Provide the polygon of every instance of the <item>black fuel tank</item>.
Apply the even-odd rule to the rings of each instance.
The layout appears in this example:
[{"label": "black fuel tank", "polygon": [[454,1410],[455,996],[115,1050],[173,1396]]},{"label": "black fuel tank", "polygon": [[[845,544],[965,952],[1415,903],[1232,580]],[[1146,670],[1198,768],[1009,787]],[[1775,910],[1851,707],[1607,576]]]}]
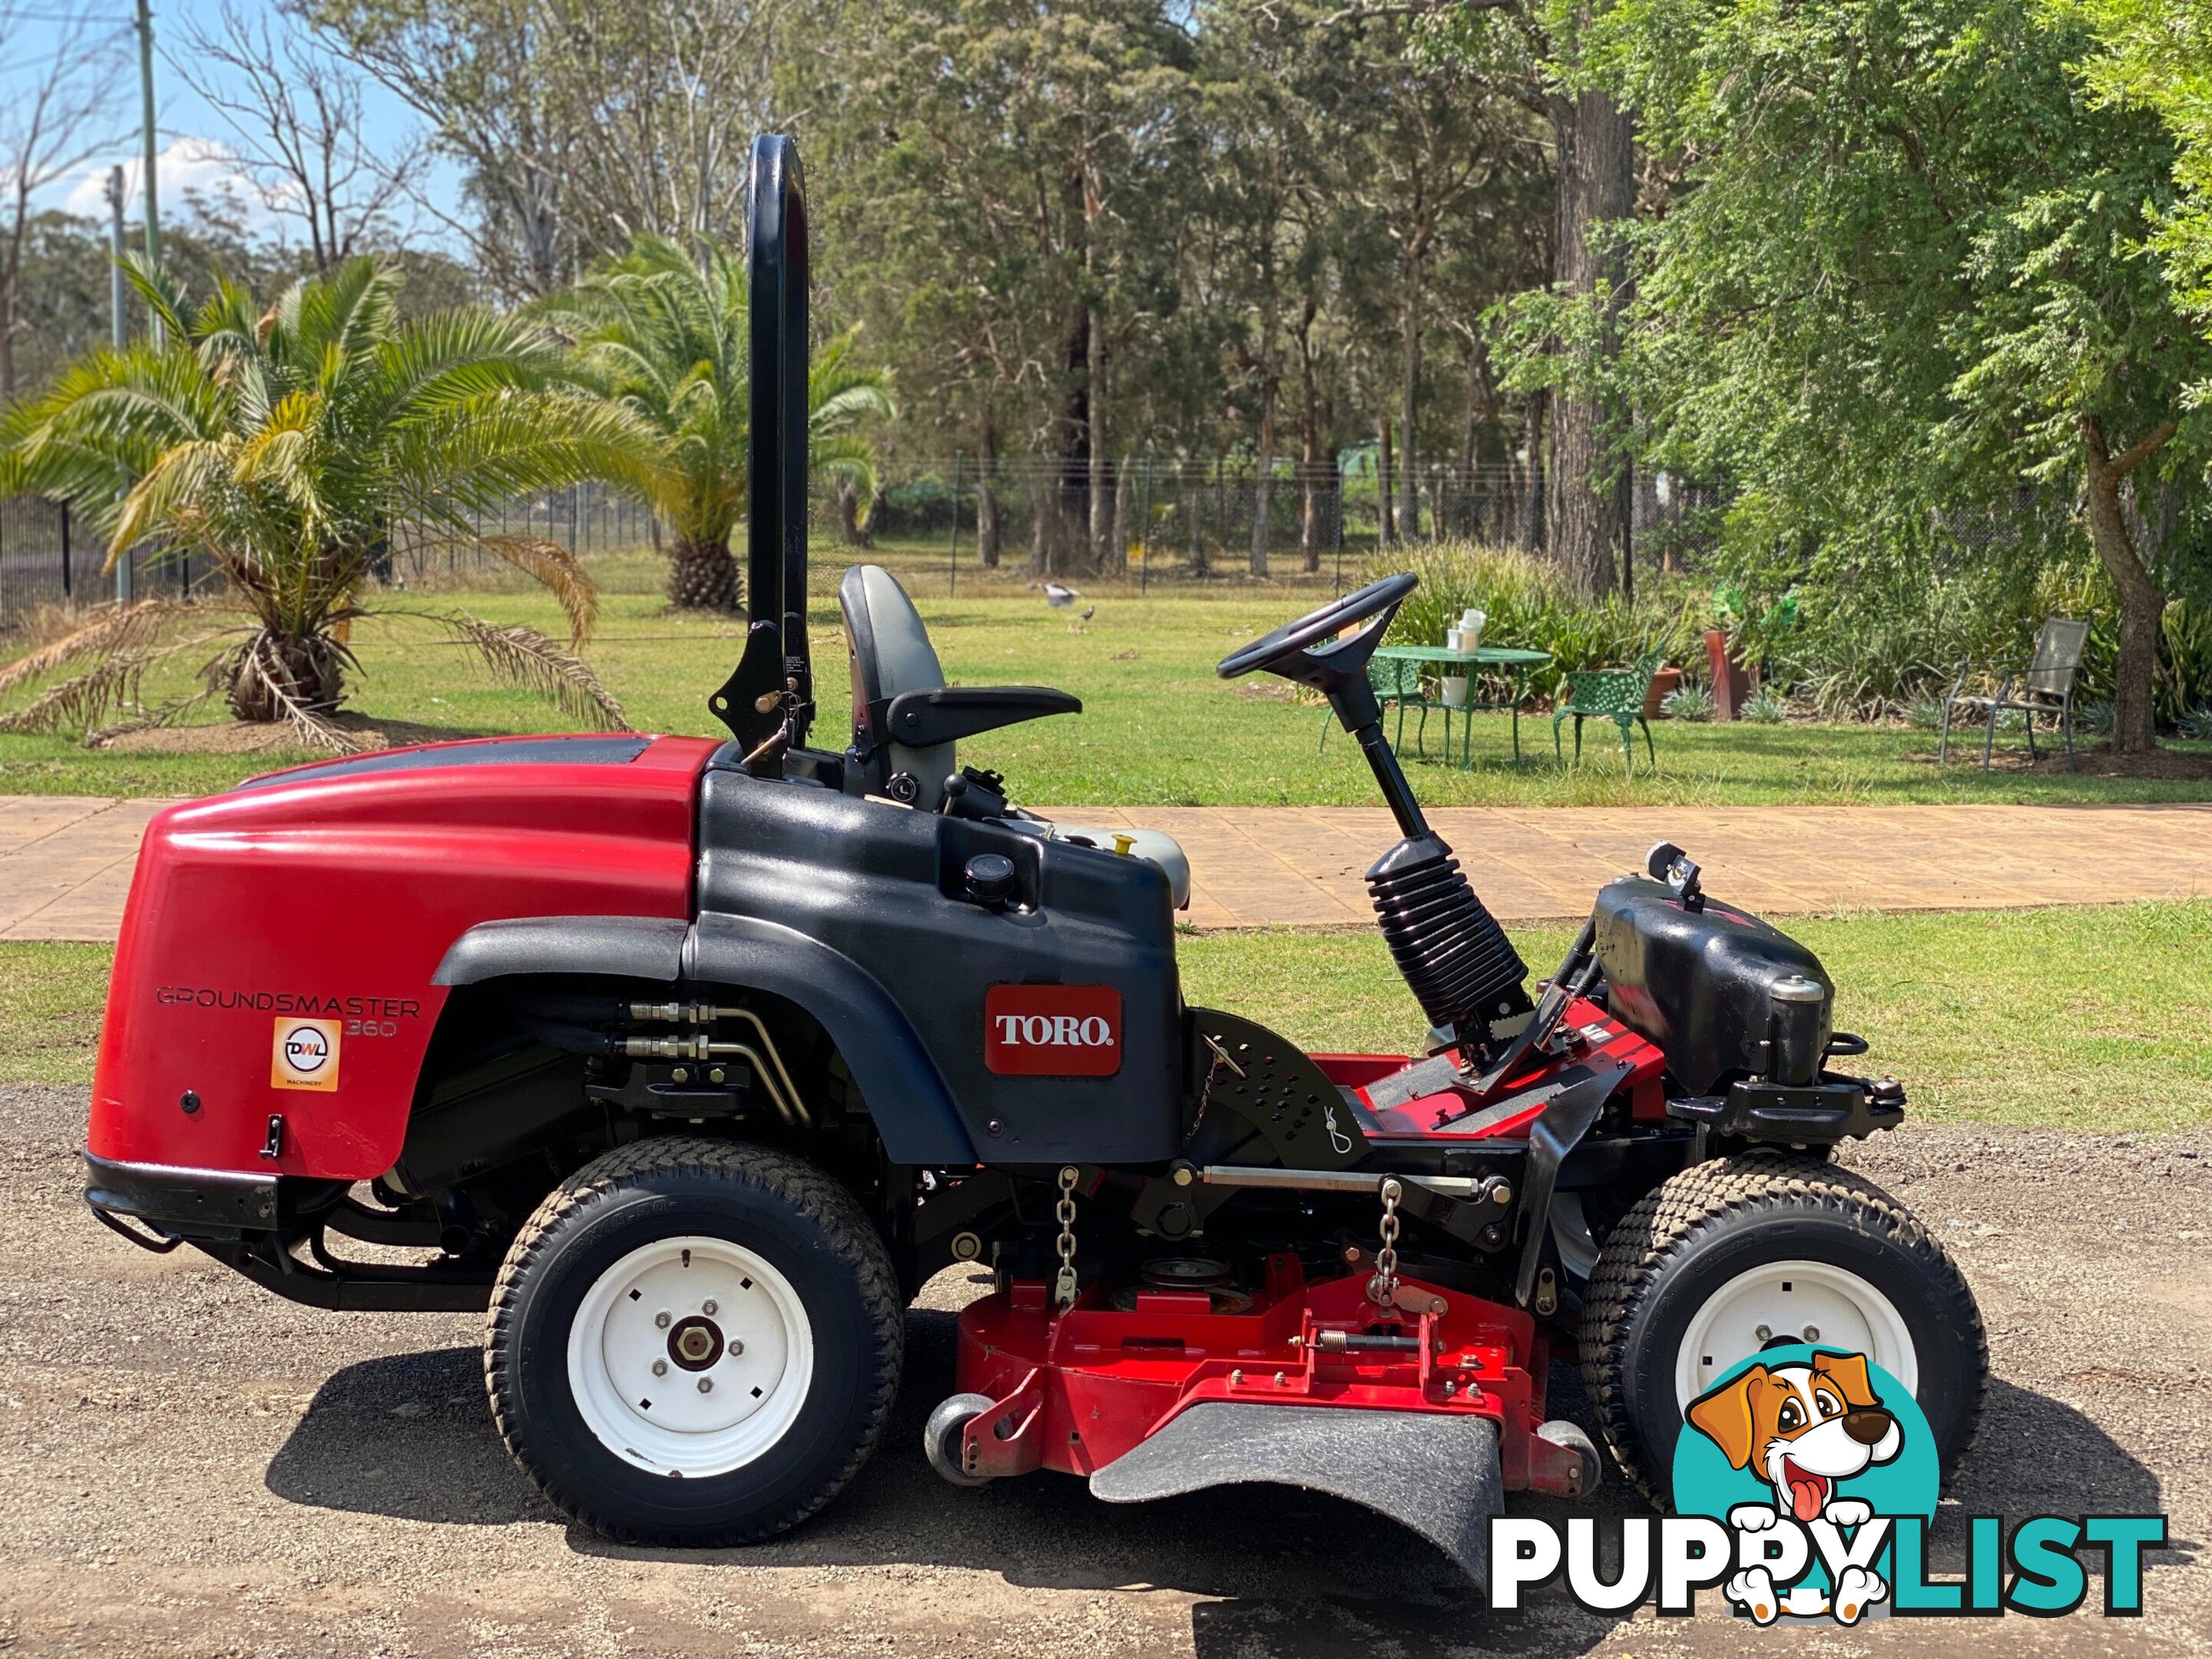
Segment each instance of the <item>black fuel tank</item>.
[{"label": "black fuel tank", "polygon": [[1742,1076],[1802,1085],[1816,1079],[1831,1032],[1833,986],[1814,953],[1762,921],[1709,899],[1701,910],[1689,910],[1668,886],[1630,876],[1603,887],[1595,906],[1595,951],[1611,989],[1610,1007],[1619,1018],[1662,1048],[1677,1083],[1690,1095],[1707,1095],[1719,1083]]},{"label": "black fuel tank", "polygon": [[[831,947],[872,975],[908,1018],[953,1096],[980,1158],[992,1164],[1142,1164],[1172,1158],[1181,1140],[1180,998],[1168,877],[1158,865],[985,822],[922,812],[790,781],[762,780],[716,764],[701,780],[697,908],[780,923]],[[1119,994],[1121,1022],[1120,1064],[1109,1076],[999,1074],[987,1062],[986,1001],[994,986],[1109,987]],[[969,860],[986,853],[1004,854],[1016,867],[1014,902],[990,909],[966,897],[964,872]],[[870,1101],[878,1115],[897,1110],[897,1103]]]}]

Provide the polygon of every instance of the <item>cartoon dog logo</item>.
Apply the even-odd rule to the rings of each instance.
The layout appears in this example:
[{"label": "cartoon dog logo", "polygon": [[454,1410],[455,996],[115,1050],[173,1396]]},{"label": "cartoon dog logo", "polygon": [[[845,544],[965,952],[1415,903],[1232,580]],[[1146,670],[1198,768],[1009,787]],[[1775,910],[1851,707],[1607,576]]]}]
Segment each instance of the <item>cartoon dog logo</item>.
[{"label": "cartoon dog logo", "polygon": [[[1761,1473],[1773,1493],[1773,1504],[1739,1504],[1729,1510],[1728,1523],[1740,1533],[1756,1534],[1773,1529],[1785,1516],[1805,1526],[1821,1520],[1834,1527],[1859,1527],[1873,1517],[1873,1507],[1860,1499],[1838,1496],[1839,1484],[1897,1457],[1903,1445],[1903,1428],[1873,1390],[1867,1362],[1862,1355],[1815,1352],[1808,1364],[1756,1364],[1692,1402],[1686,1421],[1719,1447],[1733,1468]],[[1804,1584],[1778,1595],[1766,1565],[1750,1565],[1739,1570],[1723,1587],[1725,1596],[1763,1626],[1784,1613],[1801,1618],[1830,1614],[1847,1626],[1890,1592],[1881,1576],[1856,1565],[1839,1572],[1832,1593]]]}]

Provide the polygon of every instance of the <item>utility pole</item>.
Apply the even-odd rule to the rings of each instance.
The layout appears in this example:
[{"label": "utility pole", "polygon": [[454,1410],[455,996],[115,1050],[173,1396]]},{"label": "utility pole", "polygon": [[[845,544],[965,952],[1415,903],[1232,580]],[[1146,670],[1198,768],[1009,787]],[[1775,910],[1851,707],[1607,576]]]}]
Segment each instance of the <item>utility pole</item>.
[{"label": "utility pole", "polygon": [[[111,261],[110,284],[112,347],[118,355],[125,349],[127,343],[126,293],[122,262],[125,248],[125,170],[119,165],[112,167],[106,189],[111,208]],[[125,549],[118,556],[115,579],[115,597],[119,608],[132,603],[134,578],[132,550]]]},{"label": "utility pole", "polygon": [[126,347],[127,335],[125,283],[121,262],[125,250],[125,173],[119,164],[111,169],[106,191],[111,208],[111,340],[113,349],[120,354]]},{"label": "utility pole", "polygon": [[[157,173],[157,139],[153,60],[153,27],[149,0],[137,0],[137,20],[142,82],[145,252],[150,267],[158,270],[162,258],[158,212]],[[161,343],[162,329],[157,316],[150,319],[150,332],[156,345]]]}]

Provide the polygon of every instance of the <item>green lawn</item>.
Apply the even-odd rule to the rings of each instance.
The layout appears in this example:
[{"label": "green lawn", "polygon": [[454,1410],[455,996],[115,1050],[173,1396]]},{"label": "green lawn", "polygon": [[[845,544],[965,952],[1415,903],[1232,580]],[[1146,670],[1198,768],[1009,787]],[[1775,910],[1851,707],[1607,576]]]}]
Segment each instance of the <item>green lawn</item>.
[{"label": "green lawn", "polygon": [[[1819,953],[1838,987],[1837,1025],[1868,1037],[1873,1050],[1862,1064],[1905,1081],[1915,1117],[1929,1121],[1974,1121],[2112,1132],[2172,1129],[2212,1123],[2212,899],[2106,907],[1784,919],[1781,925]],[[1422,1019],[1376,933],[1268,931],[1185,935],[1179,948],[1188,998],[1260,1017],[1310,1049],[1400,1051],[1419,1037]],[[1571,942],[1571,929],[1509,929],[1536,975],[1547,975]]]},{"label": "green lawn", "polygon": [[[1789,928],[1820,953],[1838,986],[1838,1024],[1867,1036],[1874,1048],[1865,1065],[1905,1080],[1916,1118],[1929,1121],[1984,1121],[2106,1132],[2165,1130],[2212,1123],[2212,899],[2113,907],[1793,920]],[[1268,931],[1183,935],[1179,946],[1188,997],[1259,1018],[1311,1049],[1400,1050],[1419,1034],[1419,1014],[1376,933]],[[0,1080],[88,1082],[110,951],[102,946],[0,944]],[[1565,929],[1515,929],[1515,942],[1539,975],[1548,972],[1570,943]]]},{"label": "green lawn", "polygon": [[[995,733],[963,747],[965,759],[1005,769],[1019,799],[1060,805],[1372,805],[1377,798],[1353,745],[1340,734],[1318,755],[1319,711],[1285,701],[1281,683],[1262,677],[1224,684],[1212,665],[1239,643],[1316,605],[1328,591],[1327,577],[1263,585],[1236,579],[1142,593],[1127,583],[1086,593],[1098,615],[1079,634],[1014,572],[988,579],[969,568],[949,597],[940,554],[914,550],[886,556],[909,580],[951,678],[969,684],[1052,684],[1082,696],[1086,712]],[[1659,769],[1626,781],[1611,726],[1591,727],[1581,769],[1553,765],[1547,717],[1522,718],[1525,765],[1512,765],[1506,716],[1478,716],[1472,772],[1439,764],[1440,721],[1431,719],[1429,763],[1407,756],[1417,790],[1431,804],[1575,805],[2163,800],[2212,797],[2212,783],[1984,774],[1969,763],[1936,770],[1929,732],[1861,726],[1656,724]],[[740,640],[734,624],[664,613],[655,562],[639,556],[593,561],[605,592],[600,629],[587,653],[641,730],[707,732],[704,698],[733,665]],[[490,685],[468,654],[422,623],[378,622],[357,628],[353,641],[364,669],[352,708],[465,734],[557,728],[560,720],[536,699]],[[70,739],[0,736],[0,793],[187,794],[208,792],[283,763],[283,757],[175,757],[88,751]],[[842,729],[842,650],[833,594],[843,560],[827,549],[817,560],[811,620],[830,738]],[[496,619],[557,629],[556,607],[538,591],[410,595],[425,606],[460,604]]]}]

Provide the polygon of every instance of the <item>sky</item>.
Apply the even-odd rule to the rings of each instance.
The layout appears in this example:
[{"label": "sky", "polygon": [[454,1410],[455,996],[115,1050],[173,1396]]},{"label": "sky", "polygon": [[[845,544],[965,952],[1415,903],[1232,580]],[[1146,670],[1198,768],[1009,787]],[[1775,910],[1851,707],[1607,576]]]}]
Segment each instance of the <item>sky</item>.
[{"label": "sky", "polygon": [[[0,0],[0,22],[13,17],[0,58],[0,100],[15,95],[34,85],[79,20],[89,25],[85,39],[113,62],[112,115],[102,131],[109,138],[91,159],[35,198],[34,204],[105,220],[108,211],[104,193],[109,169],[118,162],[126,167],[127,216],[134,224],[141,219],[141,101],[131,0]],[[186,25],[196,22],[212,33],[221,26],[223,0],[156,0],[154,11],[158,193],[164,223],[183,214],[186,190],[228,198],[249,227],[265,233],[282,229],[278,218],[258,197],[233,159],[238,143],[227,115],[197,94],[179,69],[187,57]],[[364,97],[364,124],[370,145],[380,154],[403,148],[417,124],[405,104],[372,84]],[[459,196],[459,179],[451,167],[434,173],[426,186],[441,209],[451,210]],[[272,0],[229,0],[241,17],[288,27]],[[417,228],[422,241],[441,242],[435,221],[425,216]]]}]

